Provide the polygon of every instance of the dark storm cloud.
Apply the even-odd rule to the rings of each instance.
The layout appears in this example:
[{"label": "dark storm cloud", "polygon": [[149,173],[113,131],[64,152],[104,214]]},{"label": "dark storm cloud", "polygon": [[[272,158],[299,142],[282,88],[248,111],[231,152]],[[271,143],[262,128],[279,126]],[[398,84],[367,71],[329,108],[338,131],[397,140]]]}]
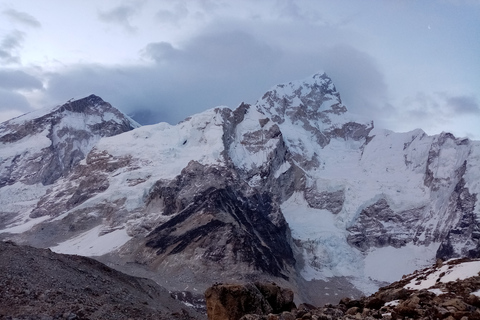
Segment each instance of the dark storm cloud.
[{"label": "dark storm cloud", "polygon": [[19,63],[20,61],[19,49],[20,49],[24,40],[25,34],[18,30],[14,30],[8,34],[1,40],[0,45],[0,61],[6,64],[10,64]]},{"label": "dark storm cloud", "polygon": [[11,90],[17,90],[21,89],[26,90],[36,89],[40,89],[43,87],[42,82],[38,79],[24,72],[25,71],[18,70],[0,69],[0,88]]},{"label": "dark storm cloud", "polygon": [[470,96],[454,96],[446,99],[446,102],[448,106],[452,108],[454,113],[463,114],[480,114],[480,106],[479,104],[474,97]]},{"label": "dark storm cloud", "polygon": [[41,23],[34,17],[31,15],[27,13],[18,11],[13,9],[9,9],[4,11],[3,12],[3,13],[13,20],[14,20],[23,24],[30,27],[39,28],[41,27]]},{"label": "dark storm cloud", "polygon": [[136,29],[131,23],[132,18],[138,11],[141,3],[135,3],[137,4],[125,5],[121,5],[109,10],[105,11],[100,11],[97,16],[103,21],[109,23],[115,23],[120,25],[130,32],[134,32]]}]

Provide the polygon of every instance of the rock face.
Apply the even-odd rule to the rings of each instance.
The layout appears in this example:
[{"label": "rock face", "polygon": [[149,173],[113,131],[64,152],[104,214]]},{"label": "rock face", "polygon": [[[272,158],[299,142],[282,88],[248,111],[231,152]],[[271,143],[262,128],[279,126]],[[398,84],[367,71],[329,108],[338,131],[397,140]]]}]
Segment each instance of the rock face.
[{"label": "rock face", "polygon": [[[293,253],[288,241],[287,226],[284,220],[273,223],[269,216],[281,216],[279,208],[272,200],[270,194],[258,192],[237,178],[233,172],[221,167],[205,166],[191,161],[177,178],[165,185],[162,181],[156,183],[149,195],[149,203],[163,202],[164,214],[176,215],[152,231],[146,238],[146,247],[154,249],[156,253],[155,259],[167,260],[171,255],[183,255],[183,268],[190,267],[189,260],[201,258],[204,263],[223,267],[226,272],[233,273],[235,264],[248,264],[252,274],[257,270],[270,275],[287,279],[287,267],[295,264]],[[187,190],[197,185],[195,192]],[[244,268],[243,273],[249,272]]]},{"label": "rock face", "polygon": [[171,297],[169,292],[149,279],[131,277],[110,268],[92,259],[84,257],[56,254],[47,249],[38,249],[30,247],[20,246],[5,242],[0,242],[0,309],[0,318],[5,319],[187,319],[205,319],[204,315],[199,314]]},{"label": "rock face", "polygon": [[[334,302],[342,290],[329,288],[322,297],[311,298],[306,281],[324,281],[372,293],[383,283],[389,283],[437,259],[466,256],[477,257],[480,251],[479,199],[480,185],[480,143],[445,133],[430,137],[419,129],[403,134],[372,127],[373,123],[349,114],[328,75],[320,73],[308,79],[275,86],[254,104],[243,103],[236,109],[216,108],[194,115],[174,126],[164,123],[131,129],[137,126],[99,97],[91,96],[53,109],[23,116],[0,124],[0,238],[51,249],[57,252],[94,256],[128,272],[147,275],[173,291],[202,291],[215,282],[273,281],[296,290],[298,298],[317,303]],[[379,272],[375,266],[386,261],[389,265]]]},{"label": "rock face", "polygon": [[293,302],[293,292],[288,289],[282,288],[273,283],[258,283],[236,284],[218,284],[211,287],[205,291],[205,295],[207,307],[207,315],[210,320],[237,320],[248,314],[266,315],[270,313],[279,313],[292,310],[295,306]]}]

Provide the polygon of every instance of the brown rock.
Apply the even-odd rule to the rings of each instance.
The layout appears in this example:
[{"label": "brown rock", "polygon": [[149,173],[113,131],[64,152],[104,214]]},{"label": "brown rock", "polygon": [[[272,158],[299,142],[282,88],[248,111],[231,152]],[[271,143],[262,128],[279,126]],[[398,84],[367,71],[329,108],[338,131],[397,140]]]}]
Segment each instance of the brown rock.
[{"label": "brown rock", "polygon": [[381,291],[378,292],[375,296],[379,299],[384,301],[387,302],[395,300],[403,300],[407,299],[410,295],[409,291],[404,288],[395,288],[397,289],[392,289]]},{"label": "brown rock", "polygon": [[252,314],[248,314],[241,317],[240,320],[267,320],[267,317],[264,315]]},{"label": "brown rock", "polygon": [[220,284],[212,286],[205,291],[205,295],[207,308],[207,315],[210,320],[237,320],[248,314],[266,315],[272,312],[272,308],[256,286],[253,284],[249,283],[247,284]]},{"label": "brown rock", "polygon": [[456,298],[445,301],[443,304],[442,302],[442,306],[448,309],[451,309],[448,307],[452,307],[454,308],[458,311],[467,311],[468,309],[468,305],[464,302],[461,300],[457,298]]},{"label": "brown rock", "polygon": [[345,314],[350,315],[354,315],[358,313],[359,312],[359,308],[357,307],[352,307],[348,309]]},{"label": "brown rock", "polygon": [[378,310],[379,309],[383,306],[384,306],[385,303],[386,302],[376,297],[373,297],[366,302],[365,306],[366,308]]},{"label": "brown rock", "polygon": [[286,311],[291,311],[295,306],[293,301],[294,297],[294,292],[290,289],[280,287],[274,283],[265,283],[255,282],[255,285],[259,290],[273,309],[272,312],[277,314]]},{"label": "brown rock", "polygon": [[282,312],[280,315],[279,319],[282,320],[295,320],[295,316],[290,312]]}]

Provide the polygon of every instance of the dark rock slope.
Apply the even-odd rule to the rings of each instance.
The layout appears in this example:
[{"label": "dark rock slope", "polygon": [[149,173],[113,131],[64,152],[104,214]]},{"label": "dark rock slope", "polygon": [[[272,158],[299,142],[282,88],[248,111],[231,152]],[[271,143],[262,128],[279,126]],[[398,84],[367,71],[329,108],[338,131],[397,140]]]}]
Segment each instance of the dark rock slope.
[{"label": "dark rock slope", "polygon": [[200,319],[205,317],[172,298],[169,292],[152,281],[147,279],[129,276],[112,269],[92,259],[80,256],[56,254],[47,249],[40,249],[24,246],[19,246],[9,242],[0,242],[0,319]]}]

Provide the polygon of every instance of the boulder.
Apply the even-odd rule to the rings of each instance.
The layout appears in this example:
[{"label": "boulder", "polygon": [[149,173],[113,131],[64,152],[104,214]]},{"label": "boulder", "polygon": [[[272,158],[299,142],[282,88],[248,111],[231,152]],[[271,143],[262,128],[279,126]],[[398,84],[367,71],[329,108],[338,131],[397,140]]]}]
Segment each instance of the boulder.
[{"label": "boulder", "polygon": [[284,311],[289,311],[296,307],[293,301],[294,297],[294,293],[291,289],[285,288],[280,287],[274,283],[267,283],[255,282],[255,286],[258,288],[269,304],[272,308],[274,314],[278,314]]},{"label": "boulder", "polygon": [[293,290],[282,288],[273,283],[265,283],[255,282],[257,283],[237,284],[216,284],[205,291],[205,295],[207,308],[207,315],[210,320],[237,320],[246,315],[267,315],[271,313],[281,313],[285,311],[289,311],[296,306],[293,302]]}]

